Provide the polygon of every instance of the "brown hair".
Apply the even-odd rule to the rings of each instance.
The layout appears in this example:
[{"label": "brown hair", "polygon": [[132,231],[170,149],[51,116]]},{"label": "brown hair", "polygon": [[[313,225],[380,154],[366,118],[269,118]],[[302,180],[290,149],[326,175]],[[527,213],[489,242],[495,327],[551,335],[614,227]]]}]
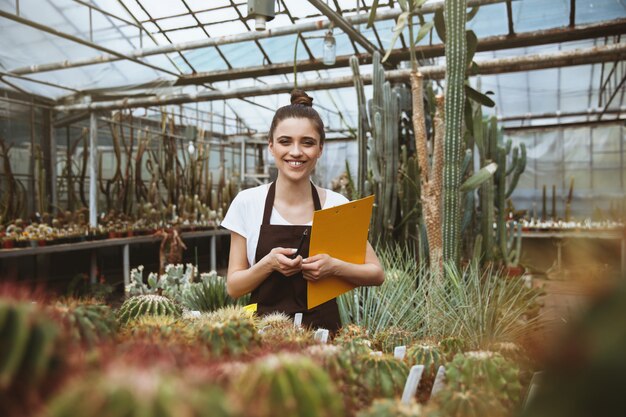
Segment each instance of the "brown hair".
[{"label": "brown hair", "polygon": [[324,125],[317,111],[312,106],[313,99],[302,90],[294,89],[291,93],[291,104],[286,106],[281,107],[276,111],[271,124],[268,137],[269,141],[272,142],[274,132],[278,124],[282,121],[289,118],[300,118],[309,119],[320,136],[320,145],[323,145],[325,137],[324,129]]}]

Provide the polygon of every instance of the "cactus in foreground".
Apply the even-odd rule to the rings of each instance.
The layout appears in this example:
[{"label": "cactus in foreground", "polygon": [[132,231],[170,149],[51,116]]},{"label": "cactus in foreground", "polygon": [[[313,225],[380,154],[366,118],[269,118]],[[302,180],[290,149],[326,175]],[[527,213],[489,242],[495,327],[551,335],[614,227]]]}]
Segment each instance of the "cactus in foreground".
[{"label": "cactus in foreground", "polygon": [[436,346],[425,345],[421,344],[412,346],[407,351],[406,360],[410,366],[417,365],[424,365],[423,380],[433,380],[440,365],[446,364],[444,356]]},{"label": "cactus in foreground", "polygon": [[451,361],[456,354],[464,352],[467,348],[466,342],[461,339],[456,337],[451,336],[443,339],[439,341],[438,345],[441,352],[445,357],[447,361]]},{"label": "cactus in foreground", "polygon": [[203,315],[200,319],[194,320],[191,325],[199,339],[207,344],[212,353],[217,356],[226,355],[236,355],[247,352],[250,348],[259,344],[259,336],[253,319],[250,313],[241,308],[233,307],[227,307],[211,313]]},{"label": "cactus in foreground", "polygon": [[359,384],[364,390],[369,399],[384,397],[391,398],[401,395],[408,375],[409,369],[405,363],[396,359],[392,356],[386,355],[369,355],[364,358],[360,372]]},{"label": "cactus in foreground", "polygon": [[157,369],[144,369],[118,365],[102,373],[94,374],[85,379],[81,379],[69,386],[47,406],[45,415],[49,417],[90,417],[94,416],[125,417],[155,416],[170,417],[186,416],[193,417],[229,417],[234,416],[222,390],[216,386],[193,386],[180,376],[167,374]]},{"label": "cactus in foreground", "polygon": [[415,333],[396,327],[391,327],[389,328],[377,333],[374,338],[374,347],[379,350],[383,351],[385,353],[393,353],[396,346],[409,346],[415,339]]},{"label": "cactus in foreground", "polygon": [[435,397],[439,413],[435,415],[443,417],[477,417],[481,416],[490,417],[503,417],[508,415],[505,409],[495,397],[490,393],[476,386],[472,388],[460,390],[446,385]]},{"label": "cactus in foreground", "polygon": [[257,325],[263,343],[274,348],[291,346],[304,347],[317,343],[314,339],[314,332],[306,328],[298,326],[294,326],[293,321],[289,316],[283,313],[276,312],[262,317]]},{"label": "cactus in foreground", "polygon": [[327,373],[310,359],[304,356],[289,354],[280,354],[263,357],[252,363],[244,370],[234,382],[233,389],[238,395],[238,404],[242,407],[241,414],[251,417],[271,417],[275,416],[290,417],[308,416],[331,417],[339,417],[345,415],[341,396]]},{"label": "cactus in foreground", "polygon": [[409,404],[405,404],[397,400],[391,399],[376,399],[371,406],[364,410],[360,411],[357,415],[357,417],[419,417],[424,416],[422,406],[414,402]]},{"label": "cactus in foreground", "polygon": [[109,306],[102,304],[78,303],[70,301],[59,301],[53,307],[53,311],[60,314],[62,320],[69,328],[71,335],[77,340],[89,346],[93,346],[96,344],[105,340],[110,340],[115,334],[117,327],[115,316]]},{"label": "cactus in foreground", "polygon": [[458,355],[446,366],[446,377],[449,387],[454,390],[462,392],[473,387],[480,387],[500,402],[504,408],[510,409],[518,404],[520,400],[521,388],[519,370],[514,363],[503,358],[500,354],[488,351],[476,351]]},{"label": "cactus in foreground", "polygon": [[127,338],[150,340],[156,343],[169,342],[187,342],[190,338],[190,333],[184,321],[174,317],[165,315],[155,316],[145,315],[137,318],[129,322],[122,330],[120,336],[123,338]]},{"label": "cactus in foreground", "polygon": [[48,382],[60,374],[63,369],[67,352],[62,345],[61,330],[56,323],[47,318],[45,312],[39,309],[36,304],[28,302],[21,302],[0,298],[0,415],[29,415],[28,407],[37,403],[54,384]]},{"label": "cactus in foreground", "polygon": [[139,295],[128,298],[122,305],[118,312],[118,320],[121,324],[125,324],[132,320],[144,315],[169,315],[175,317],[179,317],[182,313],[182,309],[176,304],[168,298],[160,295],[149,294],[147,295]]}]

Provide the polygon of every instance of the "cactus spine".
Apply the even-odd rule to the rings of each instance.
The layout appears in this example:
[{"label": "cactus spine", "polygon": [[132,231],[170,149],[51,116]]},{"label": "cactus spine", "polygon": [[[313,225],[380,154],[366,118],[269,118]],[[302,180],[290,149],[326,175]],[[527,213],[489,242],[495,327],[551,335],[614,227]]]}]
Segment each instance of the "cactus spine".
[{"label": "cactus spine", "polygon": [[461,182],[460,170],[463,135],[463,123],[465,96],[464,85],[466,65],[466,50],[467,50],[465,29],[466,23],[466,0],[449,0],[444,3],[444,13],[446,32],[445,52],[446,64],[446,86],[444,150],[443,193],[443,261],[458,264],[459,258],[460,224],[459,189]]},{"label": "cactus spine", "polygon": [[125,324],[138,317],[145,315],[170,315],[178,318],[182,314],[182,309],[168,298],[163,296],[152,294],[140,295],[131,297],[125,301],[118,311],[118,320],[121,324]]}]

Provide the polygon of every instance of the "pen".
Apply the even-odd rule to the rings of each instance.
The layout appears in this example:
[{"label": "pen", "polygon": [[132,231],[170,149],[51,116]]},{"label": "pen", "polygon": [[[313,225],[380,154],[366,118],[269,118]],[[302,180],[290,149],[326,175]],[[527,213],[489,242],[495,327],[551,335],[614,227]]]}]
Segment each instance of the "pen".
[{"label": "pen", "polygon": [[291,257],[291,259],[295,259],[300,253],[302,249],[304,242],[308,234],[308,229],[305,229],[302,235],[300,242],[296,251]]}]

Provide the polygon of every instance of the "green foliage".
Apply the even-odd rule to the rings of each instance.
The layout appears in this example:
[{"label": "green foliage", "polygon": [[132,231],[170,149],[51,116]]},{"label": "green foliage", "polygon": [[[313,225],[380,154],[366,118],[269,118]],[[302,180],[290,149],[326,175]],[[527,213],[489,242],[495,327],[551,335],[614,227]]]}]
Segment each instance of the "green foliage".
[{"label": "green foliage", "polygon": [[427,297],[424,330],[425,334],[437,338],[453,334],[466,342],[470,348],[474,349],[488,346],[492,343],[500,341],[513,341],[528,333],[539,324],[539,316],[534,313],[538,303],[539,290],[527,288],[522,279],[509,279],[503,272],[490,267],[483,271],[475,264],[471,264],[460,271],[455,267],[445,264],[445,280],[423,279],[424,284],[419,290],[422,297]]},{"label": "green foliage", "polygon": [[359,287],[354,290],[339,297],[338,302],[341,320],[344,326],[351,322],[368,330],[369,334],[374,335],[400,323],[406,329],[410,331],[417,330],[423,318],[422,313],[422,305],[425,301],[418,292],[416,282],[419,275],[424,272],[416,262],[413,253],[408,249],[397,246],[389,246],[378,250],[378,256],[385,273],[385,282],[379,287]]},{"label": "green foliage", "polygon": [[249,364],[234,383],[233,388],[238,394],[239,398],[238,403],[242,409],[240,414],[252,417],[272,417],[276,416],[289,417],[311,416],[328,417],[340,417],[344,415],[344,409],[342,401],[333,382],[325,371],[310,359],[301,355],[285,354],[280,354],[263,357]]},{"label": "green foliage", "polygon": [[487,396],[496,398],[508,411],[520,403],[521,388],[519,370],[514,363],[506,360],[499,354],[487,351],[476,351],[458,355],[448,365],[446,369],[446,378],[448,386],[455,391],[462,392],[473,387],[479,387],[486,392]]},{"label": "green foliage", "polygon": [[200,282],[195,282],[190,284],[183,290],[182,301],[183,305],[191,310],[206,312],[210,312],[228,306],[244,306],[249,304],[250,298],[249,294],[243,296],[236,299],[231,298],[227,293],[226,284],[226,278],[218,275],[215,271],[200,274]]},{"label": "green foliage", "polygon": [[183,377],[163,372],[156,367],[151,369],[119,365],[102,373],[96,373],[77,381],[66,388],[48,405],[46,416],[53,417],[91,417],[95,416],[124,417],[158,416],[169,417],[187,416],[194,417],[230,417],[235,415],[222,389],[213,385],[194,386]]},{"label": "green foliage", "polygon": [[128,298],[121,306],[117,314],[118,320],[121,324],[125,324],[132,320],[144,315],[169,315],[175,317],[181,316],[182,310],[178,305],[168,298],[164,296],[151,294],[139,295]]}]

